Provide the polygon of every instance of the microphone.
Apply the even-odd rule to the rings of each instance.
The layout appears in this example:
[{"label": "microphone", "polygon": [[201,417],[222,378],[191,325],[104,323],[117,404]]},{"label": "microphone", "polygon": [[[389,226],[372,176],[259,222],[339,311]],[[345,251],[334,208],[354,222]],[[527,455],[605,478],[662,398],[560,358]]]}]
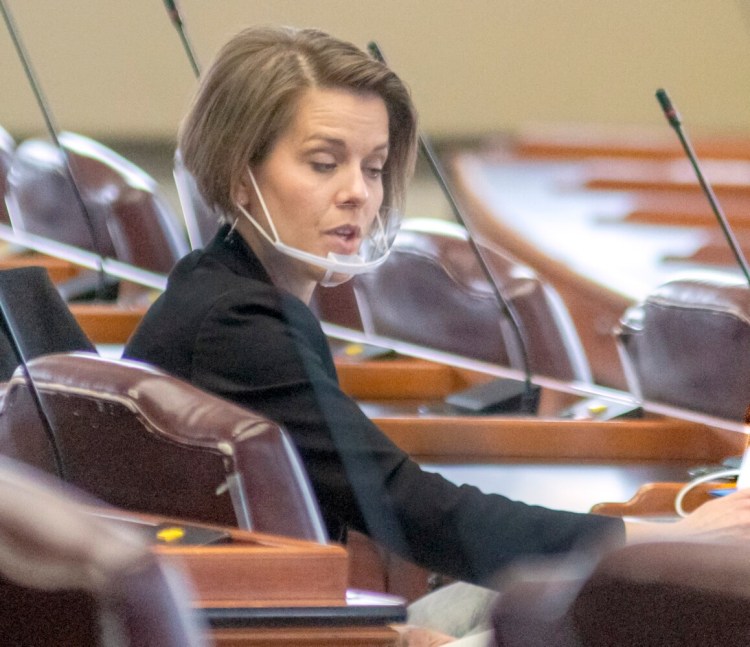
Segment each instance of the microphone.
[{"label": "microphone", "polygon": [[[522,381],[505,378],[464,390],[450,395],[445,399],[446,403],[457,408],[477,413],[512,411],[527,413],[536,413],[540,394],[540,387],[532,383],[532,379],[527,342],[518,314],[511,300],[506,298],[494,278],[482,251],[466,224],[466,220],[449,184],[444,171],[428,139],[423,133],[418,133],[418,144],[420,152],[430,168],[448,202],[454,217],[468,232],[468,240],[481,269],[493,291],[497,300],[509,321],[520,357],[524,377]],[[368,43],[368,50],[377,61],[387,65],[381,49],[375,41]]]},{"label": "microphone", "polygon": [[200,67],[192,45],[185,29],[183,20],[177,4],[176,0],[164,0],[165,7],[172,23],[177,31],[181,40],[189,61],[196,77],[200,77]]},{"label": "microphone", "polygon": [[31,64],[30,59],[21,41],[17,28],[4,0],[0,0],[0,10],[2,14],[16,51],[43,117],[49,134],[55,146],[62,156],[66,175],[74,195],[75,201],[83,218],[92,240],[92,245],[97,254],[96,269],[98,280],[97,291],[98,295],[106,295],[107,289],[100,241],[76,180],[73,171],[68,154],[58,137],[58,130],[54,122],[51,111],[44,96]]},{"label": "microphone", "polygon": [[707,198],[733,254],[749,285],[750,285],[750,269],[747,262],[710,185],[705,179],[692,146],[681,125],[681,117],[664,89],[658,89],[655,94],[670,125],[675,131],[692,166],[702,189]]}]

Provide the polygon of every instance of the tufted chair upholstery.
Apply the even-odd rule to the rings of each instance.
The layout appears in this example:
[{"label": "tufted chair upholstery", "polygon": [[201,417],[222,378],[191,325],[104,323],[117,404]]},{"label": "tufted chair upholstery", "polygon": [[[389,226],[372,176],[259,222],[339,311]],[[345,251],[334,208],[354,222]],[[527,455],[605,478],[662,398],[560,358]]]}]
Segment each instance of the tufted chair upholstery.
[{"label": "tufted chair upholstery", "polygon": [[216,523],[322,542],[328,540],[316,502],[299,457],[283,430],[273,422],[142,363],[109,359],[86,353],[61,353],[36,358],[27,364],[50,429],[44,429],[22,371],[17,371],[7,385],[0,413],[0,452],[51,472],[58,452],[63,479],[110,504],[123,509]]},{"label": "tufted chair upholstery", "polygon": [[703,413],[743,422],[750,400],[750,289],[738,275],[719,271],[704,270],[680,276],[658,287],[642,301],[625,312],[615,333],[630,390],[640,398],[695,410]]},{"label": "tufted chair upholstery", "polygon": [[[322,320],[389,338],[480,360],[524,369],[516,334],[476,258],[465,229],[453,223],[426,219],[406,220],[397,237],[388,260],[374,271],[356,277],[344,285],[334,288],[319,288],[315,294],[314,306]],[[531,372],[566,380],[591,381],[590,369],[579,338],[568,312],[556,292],[531,270],[495,247],[484,246],[484,255],[501,294],[515,310],[520,327],[525,337]]]}]

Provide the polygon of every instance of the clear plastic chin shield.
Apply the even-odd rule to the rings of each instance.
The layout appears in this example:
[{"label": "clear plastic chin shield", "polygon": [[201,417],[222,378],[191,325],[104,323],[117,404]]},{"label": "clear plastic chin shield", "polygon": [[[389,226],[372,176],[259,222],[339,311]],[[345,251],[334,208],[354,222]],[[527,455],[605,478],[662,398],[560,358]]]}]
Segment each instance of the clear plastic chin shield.
[{"label": "clear plastic chin shield", "polygon": [[250,178],[271,232],[269,234],[242,205],[236,203],[237,207],[263,237],[279,252],[287,256],[325,270],[325,275],[318,283],[325,287],[333,287],[341,284],[358,274],[370,271],[382,264],[388,256],[402,220],[400,212],[391,208],[380,208],[369,230],[364,236],[357,253],[348,255],[329,252],[325,258],[285,244],[280,238],[254,176],[253,172],[248,170]]}]

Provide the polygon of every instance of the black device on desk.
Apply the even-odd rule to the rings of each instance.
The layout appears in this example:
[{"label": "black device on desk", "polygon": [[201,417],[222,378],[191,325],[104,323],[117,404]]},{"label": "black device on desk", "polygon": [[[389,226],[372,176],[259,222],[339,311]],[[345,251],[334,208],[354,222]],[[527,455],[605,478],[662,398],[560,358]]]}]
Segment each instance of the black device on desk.
[{"label": "black device on desk", "polygon": [[444,400],[445,404],[457,413],[472,414],[487,414],[511,412],[533,414],[537,412],[541,388],[537,385],[524,383],[519,381],[502,379],[480,384],[446,396]]}]

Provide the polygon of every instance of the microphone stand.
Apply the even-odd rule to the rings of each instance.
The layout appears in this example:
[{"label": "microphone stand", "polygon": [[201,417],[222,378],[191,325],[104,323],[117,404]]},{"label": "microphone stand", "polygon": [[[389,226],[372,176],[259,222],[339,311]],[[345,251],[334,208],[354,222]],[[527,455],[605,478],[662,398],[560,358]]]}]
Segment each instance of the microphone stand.
[{"label": "microphone stand", "polygon": [[199,64],[193,48],[184,26],[182,18],[176,0],[163,0],[168,14],[179,35],[191,66],[196,77],[199,77],[201,72]]},{"label": "microphone stand", "polygon": [[[656,91],[655,95],[669,124],[676,133],[687,156],[693,168],[700,185],[722,230],[728,244],[746,280],[750,286],[750,270],[745,258],[711,186],[705,178],[699,165],[697,157],[687,135],[683,130],[681,118],[665,89],[661,88]],[[750,486],[750,444],[748,444],[740,460],[737,484],[738,489]],[[745,412],[745,426],[747,431],[750,422],[750,405]]]},{"label": "microphone stand", "polygon": [[702,189],[707,198],[733,254],[749,285],[750,283],[750,271],[746,260],[710,184],[705,179],[698,162],[697,157],[691,144],[682,127],[681,117],[664,89],[657,89],[656,96],[669,123],[675,131],[692,166]]},{"label": "microphone stand", "polygon": [[[533,384],[527,342],[517,311],[512,302],[502,294],[500,287],[493,276],[488,263],[481,248],[476,242],[447,180],[444,170],[425,133],[418,133],[419,151],[427,162],[449,205],[456,221],[467,230],[469,243],[482,271],[485,276],[512,328],[524,373],[524,380],[520,381],[507,378],[446,397],[447,403],[460,407],[467,405],[472,409],[480,405],[483,411],[515,411],[527,413],[535,413],[538,406],[540,387]],[[387,65],[381,49],[375,41],[368,43],[368,50],[377,61]]]},{"label": "microphone stand", "polygon": [[97,293],[101,296],[106,294],[106,281],[100,244],[91,217],[85,204],[67,152],[58,137],[58,129],[55,124],[52,114],[33,69],[31,63],[11,14],[4,0],[0,0],[0,9],[18,56],[42,114],[49,134],[55,146],[62,156],[67,177],[79,209],[91,237],[93,247],[98,257],[95,270],[98,278],[97,287]]}]

